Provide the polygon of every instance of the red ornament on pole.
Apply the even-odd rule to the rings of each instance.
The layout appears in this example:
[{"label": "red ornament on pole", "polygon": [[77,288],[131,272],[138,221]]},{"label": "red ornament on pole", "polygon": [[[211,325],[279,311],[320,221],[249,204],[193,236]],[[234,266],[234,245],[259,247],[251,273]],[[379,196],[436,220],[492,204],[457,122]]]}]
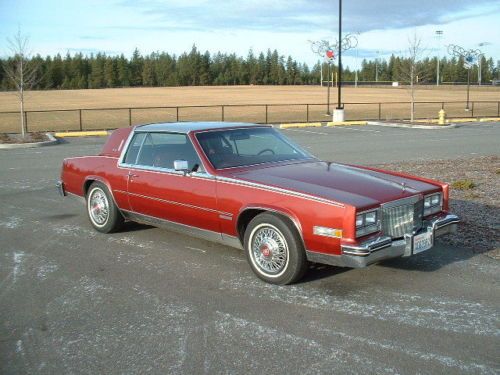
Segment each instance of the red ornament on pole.
[{"label": "red ornament on pole", "polygon": [[327,50],[326,53],[327,58],[331,59],[334,58],[334,51],[332,50]]}]

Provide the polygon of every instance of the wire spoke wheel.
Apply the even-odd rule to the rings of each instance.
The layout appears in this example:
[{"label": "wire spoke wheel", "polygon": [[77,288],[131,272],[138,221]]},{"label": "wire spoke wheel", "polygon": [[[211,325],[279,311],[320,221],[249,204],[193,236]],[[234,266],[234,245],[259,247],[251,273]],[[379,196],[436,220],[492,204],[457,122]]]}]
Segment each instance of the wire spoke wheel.
[{"label": "wire spoke wheel", "polygon": [[109,208],[109,202],[107,197],[105,193],[99,188],[94,188],[89,196],[88,205],[89,214],[91,218],[95,225],[100,226],[104,226],[108,220],[110,211]]},{"label": "wire spoke wheel", "polygon": [[257,267],[264,273],[268,275],[279,275],[285,270],[288,262],[289,254],[288,245],[284,236],[279,230],[279,229],[269,224],[262,224],[255,228],[251,237],[251,253],[252,259]]}]

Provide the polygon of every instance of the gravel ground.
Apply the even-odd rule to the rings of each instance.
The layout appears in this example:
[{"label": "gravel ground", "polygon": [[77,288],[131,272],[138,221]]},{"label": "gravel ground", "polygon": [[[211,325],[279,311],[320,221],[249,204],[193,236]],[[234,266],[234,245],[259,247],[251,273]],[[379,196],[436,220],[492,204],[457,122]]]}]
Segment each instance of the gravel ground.
[{"label": "gravel ground", "polygon": [[440,241],[453,245],[471,248],[477,253],[483,253],[495,259],[500,259],[500,156],[488,156],[486,157],[463,158],[452,160],[441,160],[379,164],[378,167],[390,170],[401,171],[442,181],[452,184],[457,181],[470,180],[476,185],[471,189],[463,190],[451,188],[450,197],[450,210],[460,217],[462,221],[456,234],[450,235],[440,238]]}]

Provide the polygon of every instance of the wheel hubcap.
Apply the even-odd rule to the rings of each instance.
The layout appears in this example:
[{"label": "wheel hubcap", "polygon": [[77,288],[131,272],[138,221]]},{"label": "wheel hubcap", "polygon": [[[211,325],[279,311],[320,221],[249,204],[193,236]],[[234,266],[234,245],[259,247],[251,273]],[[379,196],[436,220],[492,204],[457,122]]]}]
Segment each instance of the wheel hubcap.
[{"label": "wheel hubcap", "polygon": [[276,274],[283,270],[287,262],[287,244],[282,234],[274,228],[269,226],[264,226],[256,231],[253,237],[252,244],[252,255],[255,263],[264,273]]},{"label": "wheel hubcap", "polygon": [[104,192],[99,189],[97,189],[92,192],[89,202],[89,212],[92,219],[97,225],[104,225],[108,219],[109,213],[109,206],[107,198]]}]

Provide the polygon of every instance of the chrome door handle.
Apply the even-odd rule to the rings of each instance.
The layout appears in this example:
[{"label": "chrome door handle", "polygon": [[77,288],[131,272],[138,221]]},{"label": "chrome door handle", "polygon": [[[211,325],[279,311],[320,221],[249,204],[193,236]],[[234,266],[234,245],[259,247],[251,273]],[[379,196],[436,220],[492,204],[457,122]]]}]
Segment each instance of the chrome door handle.
[{"label": "chrome door handle", "polygon": [[129,171],[128,176],[128,178],[135,178],[139,177],[139,175],[133,174],[133,173]]}]

